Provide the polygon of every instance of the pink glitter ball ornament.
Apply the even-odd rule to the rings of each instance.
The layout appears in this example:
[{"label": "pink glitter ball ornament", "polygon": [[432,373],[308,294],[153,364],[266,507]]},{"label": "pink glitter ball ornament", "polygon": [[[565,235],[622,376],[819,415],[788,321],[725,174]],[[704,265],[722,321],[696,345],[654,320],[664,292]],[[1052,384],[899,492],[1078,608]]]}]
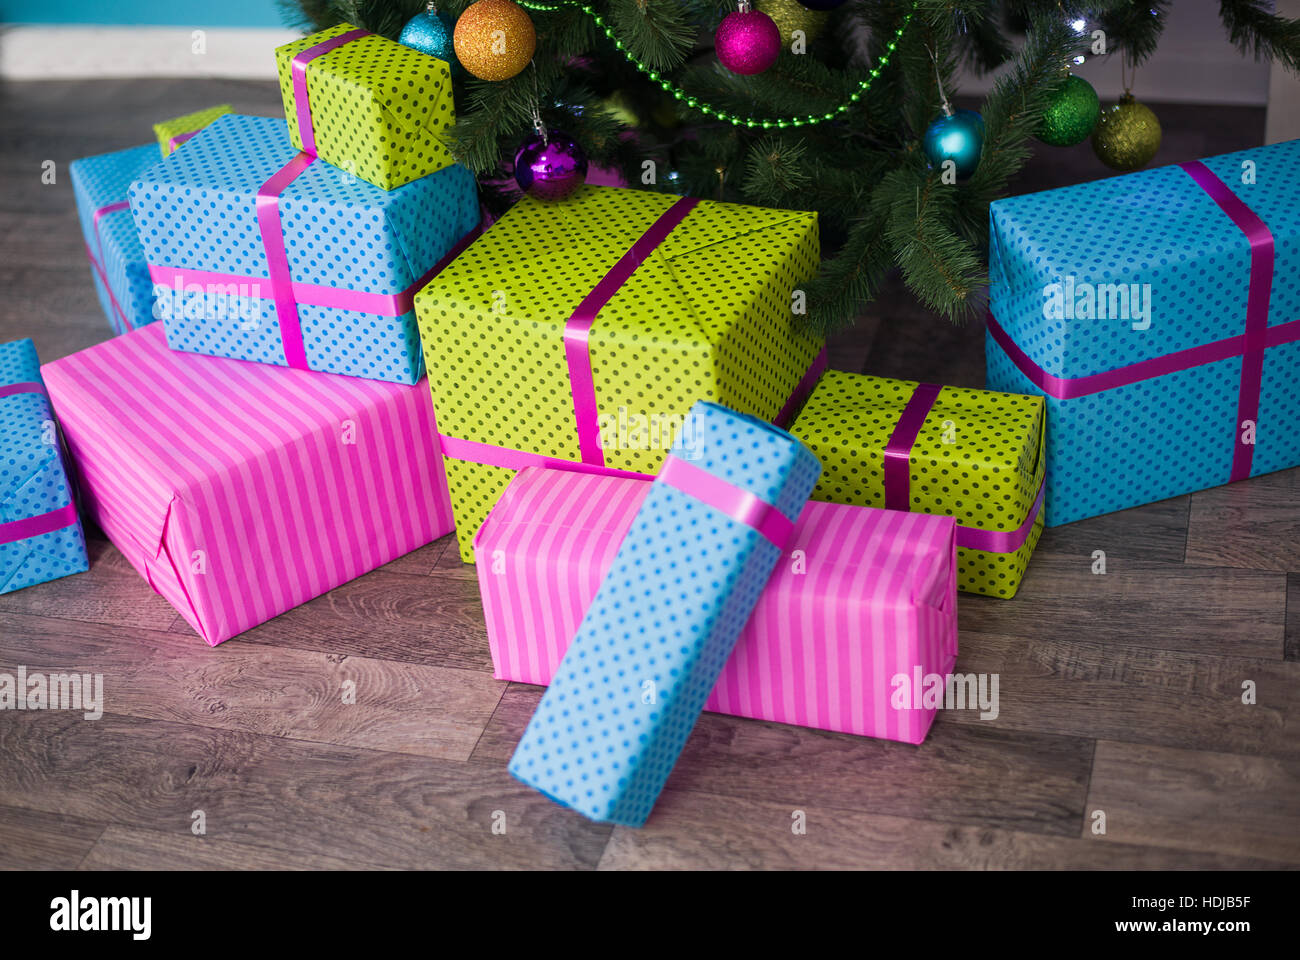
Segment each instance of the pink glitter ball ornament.
[{"label": "pink glitter ball ornament", "polygon": [[778,58],[782,43],[780,31],[771,17],[760,11],[751,10],[747,0],[741,0],[738,11],[728,14],[721,22],[715,34],[715,48],[719,61],[731,72],[743,75],[755,75],[770,68]]}]

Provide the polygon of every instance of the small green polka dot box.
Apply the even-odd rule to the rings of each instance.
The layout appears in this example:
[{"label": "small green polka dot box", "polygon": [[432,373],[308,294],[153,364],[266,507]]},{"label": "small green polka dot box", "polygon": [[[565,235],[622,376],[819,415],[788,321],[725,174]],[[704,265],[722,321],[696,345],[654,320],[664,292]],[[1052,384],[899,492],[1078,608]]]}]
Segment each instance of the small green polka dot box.
[{"label": "small green polka dot box", "polygon": [[62,455],[58,434],[33,342],[29,339],[0,344],[0,594],[87,570],[88,562],[83,533]]},{"label": "small green polka dot box", "polygon": [[531,465],[655,475],[687,411],[701,398],[773,422],[810,389],[824,357],[822,340],[803,331],[797,310],[802,286],[815,275],[820,254],[816,214],[705,201],[640,190],[586,185],[564,200],[545,202],[525,197],[421,290],[415,299],[453,503],[462,560],[474,563],[473,537],[519,467]]},{"label": "small green polka dot box", "polygon": [[383,189],[392,189],[443,169],[455,162],[441,137],[456,118],[448,63],[419,51],[344,23],[275,49],[275,57],[292,145]]},{"label": "small green polka dot box", "polygon": [[509,763],[508,772],[545,795],[597,821],[640,827],[646,820],[786,546],[821,469],[815,457],[784,430],[710,403],[699,403],[645,497]]},{"label": "small green polka dot box", "polygon": [[128,189],[130,207],[168,345],[174,350],[414,385],[423,375],[423,354],[413,306],[414,294],[480,222],[476,182],[468,170],[458,164],[388,192],[294,149],[279,118],[223,115],[174,153],[139,173]]},{"label": "small green polka dot box", "polygon": [[1300,465],[1300,139],[997,201],[990,206],[990,312],[986,326],[987,387],[1044,396],[1049,412],[1045,524],[1053,527]]},{"label": "small green polka dot box", "polygon": [[790,430],[819,457],[825,469],[813,494],[813,500],[950,516],[957,521],[958,590],[1010,599],[1016,593],[1043,526],[1045,407],[1041,398],[830,371],[825,373]]},{"label": "small green polka dot box", "polygon": [[219,117],[234,112],[229,103],[207,108],[154,124],[153,128],[162,156],[166,157],[181,145],[190,139]]}]

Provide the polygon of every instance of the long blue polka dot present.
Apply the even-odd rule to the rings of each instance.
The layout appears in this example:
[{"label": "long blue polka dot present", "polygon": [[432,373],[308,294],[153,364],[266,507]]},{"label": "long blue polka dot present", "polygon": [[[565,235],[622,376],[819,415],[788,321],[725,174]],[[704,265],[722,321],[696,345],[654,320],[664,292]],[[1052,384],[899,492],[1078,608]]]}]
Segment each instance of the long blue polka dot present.
[{"label": "long blue polka dot present", "polygon": [[61,452],[60,440],[41,375],[35,347],[30,339],[0,344],[0,594],[89,569],[84,537]]},{"label": "long blue polka dot present", "polygon": [[767,581],[822,469],[818,459],[789,434],[767,423],[706,401],[694,405],[508,765],[512,775],[557,801],[595,820],[639,827],[647,818]]},{"label": "long blue polka dot present", "polygon": [[408,384],[423,376],[421,346],[412,304],[415,292],[460,248],[480,221],[475,179],[465,167],[453,165],[392,190],[383,190],[292,147],[284,120],[230,114],[219,118],[170,156],[145,170],[131,186],[128,196],[171,349]]},{"label": "long blue polka dot present", "polygon": [[990,313],[986,343],[988,387],[993,390],[1044,395],[1048,407],[1045,525],[1056,526],[1300,464],[1300,231],[1300,139],[996,202],[990,208]]},{"label": "long blue polka dot present", "polygon": [[114,333],[121,334],[153,322],[153,289],[143,251],[133,223],[127,200],[127,188],[139,174],[158,161],[158,150],[151,144],[73,161],[68,167],[96,292]]}]

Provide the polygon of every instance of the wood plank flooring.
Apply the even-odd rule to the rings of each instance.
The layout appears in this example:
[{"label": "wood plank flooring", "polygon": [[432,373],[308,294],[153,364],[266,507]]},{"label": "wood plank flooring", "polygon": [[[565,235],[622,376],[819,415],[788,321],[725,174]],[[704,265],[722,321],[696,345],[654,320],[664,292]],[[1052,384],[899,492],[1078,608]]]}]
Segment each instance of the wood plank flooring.
[{"label": "wood plank flooring", "polygon": [[[493,680],[474,571],[460,564],[450,538],[434,543],[211,650],[95,530],[90,573],[0,596],[0,671],[70,669],[104,674],[105,716],[92,722],[67,712],[0,712],[0,867],[112,869],[410,868],[713,869],[852,868],[1070,869],[1295,868],[1300,858],[1300,469],[1047,531],[1016,601],[962,596],[959,670],[1000,675],[999,717],[942,712],[927,742],[913,746],[704,714],[647,827],[638,831],[590,824],[511,780],[504,765],[542,691]],[[116,80],[11,84],[0,87],[0,341],[32,335],[45,361],[96,343],[107,335],[84,258],[66,166],[70,159],[150,141],[152,121],[223,101],[252,114],[277,115],[281,101],[273,83]],[[895,290],[870,306],[856,328],[833,341],[835,367],[978,387],[983,382],[981,325],[947,327]],[[1252,146],[1263,135],[1261,110],[1163,106],[1162,164]],[[1016,186],[1030,191],[1107,175],[1087,149],[1041,150]],[[41,162],[55,160],[58,182],[41,185]],[[1106,551],[1107,573],[1092,573],[1092,551]],[[344,705],[338,691],[352,681],[357,703]],[[1243,684],[1254,685],[1255,703],[1243,703]],[[1101,811],[1107,832],[1091,829]]]}]

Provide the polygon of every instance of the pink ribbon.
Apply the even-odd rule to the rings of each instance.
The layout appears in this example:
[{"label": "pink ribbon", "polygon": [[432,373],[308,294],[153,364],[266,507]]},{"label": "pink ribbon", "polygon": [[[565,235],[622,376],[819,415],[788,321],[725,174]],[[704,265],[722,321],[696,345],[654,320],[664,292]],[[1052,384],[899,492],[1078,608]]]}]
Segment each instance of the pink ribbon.
[{"label": "pink ribbon", "polygon": [[36,393],[41,395],[48,396],[45,386],[39,382],[21,382],[13,384],[0,385],[0,398],[15,395],[30,393]]},{"label": "pink ribbon", "polygon": [[884,451],[883,471],[884,475],[885,507],[889,509],[910,511],[910,458],[912,449],[920,430],[942,387],[934,384],[920,382],[902,411]]},{"label": "pink ribbon", "polygon": [[675,456],[668,455],[658,476],[658,480],[754,529],[779,549],[783,549],[794,529],[794,523],[777,507],[761,498]]},{"label": "pink ribbon", "polygon": [[992,531],[958,524],[956,530],[956,545],[960,548],[976,550],[993,553],[1012,553],[1020,549],[1031,533],[1042,507],[1045,490],[1045,478],[1040,484],[1035,501],[1022,524],[1014,531]]},{"label": "pink ribbon", "polygon": [[821,375],[828,367],[828,349],[824,346],[773,421],[776,426],[786,427],[797,413],[816,385]]},{"label": "pink ribbon", "polygon": [[75,504],[70,503],[61,508],[31,517],[0,524],[0,544],[7,544],[52,532],[75,524],[78,519]]},{"label": "pink ribbon", "polygon": [[129,201],[120,201],[100,208],[93,213],[92,226],[97,250],[93,252],[87,244],[87,254],[93,268],[98,275],[110,299],[111,304],[126,331],[132,331],[134,327],[116,298],[110,285],[103,265],[102,242],[99,228],[101,219],[106,215],[129,208]]},{"label": "pink ribbon", "polygon": [[174,151],[177,147],[195,136],[199,131],[195,130],[181,133],[170,138],[168,142],[169,148],[169,152]]},{"label": "pink ribbon", "polygon": [[305,49],[296,55],[291,62],[292,83],[297,123],[303,150],[315,156],[317,151],[309,103],[307,79],[307,66],[313,60],[328,53],[349,42],[370,35],[366,30],[356,28],[337,35]]},{"label": "pink ribbon", "polygon": [[279,322],[283,351],[288,366],[304,370],[310,369],[306,359],[300,321],[287,259],[279,210],[279,196],[316,158],[305,152],[300,152],[259,188],[256,198],[256,216],[268,264],[269,280]]},{"label": "pink ribbon", "polygon": [[441,451],[445,457],[513,470],[534,466],[607,476],[653,480],[655,475],[550,457],[523,451],[439,434]]},{"label": "pink ribbon", "polygon": [[1247,478],[1252,468],[1254,445],[1242,443],[1241,423],[1258,418],[1264,352],[1271,347],[1300,340],[1300,319],[1268,327],[1268,314],[1274,265],[1274,241],[1270,229],[1203,163],[1196,161],[1179,165],[1200,186],[1245,235],[1251,247],[1251,266],[1243,333],[1212,342],[1083,377],[1065,378],[1050,374],[1031,359],[989,312],[986,319],[988,333],[1025,377],[1046,394],[1065,401],[1239,356],[1242,360],[1237,420],[1233,428],[1234,446],[1229,482]]},{"label": "pink ribbon", "polygon": [[632,275],[650,254],[689,213],[698,203],[697,198],[685,197],[677,200],[643,233],[579,304],[567,322],[564,331],[565,351],[571,386],[580,453],[583,462],[604,467],[604,457],[600,442],[599,417],[590,357],[589,338],[590,332],[600,310]]}]

